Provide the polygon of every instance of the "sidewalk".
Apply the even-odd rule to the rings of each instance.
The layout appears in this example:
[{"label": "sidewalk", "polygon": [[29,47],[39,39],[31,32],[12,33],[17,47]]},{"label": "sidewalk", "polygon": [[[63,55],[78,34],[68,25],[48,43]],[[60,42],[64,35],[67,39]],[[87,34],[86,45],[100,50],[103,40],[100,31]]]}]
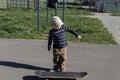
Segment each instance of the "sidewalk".
[{"label": "sidewalk", "polygon": [[[47,41],[36,40],[32,40],[14,39],[0,39],[0,80],[43,80],[39,78],[33,73],[37,70],[48,70],[52,68],[52,54],[48,53],[47,48]],[[67,71],[76,72],[87,71],[88,73],[88,77],[84,80],[120,80],[120,45],[113,45],[96,44],[70,43],[69,41],[68,46]],[[95,13],[95,16],[91,16],[97,18],[98,18],[102,21],[105,26],[113,35],[113,36],[118,43],[119,44],[120,44],[120,17],[115,17],[107,15],[109,14],[103,13]]]},{"label": "sidewalk", "polygon": [[94,13],[96,15],[91,17],[94,17],[100,19],[104,25],[113,36],[116,42],[120,45],[120,16],[111,16],[107,13],[96,13],[98,12]]},{"label": "sidewalk", "polygon": [[[34,40],[30,40],[12,39],[0,39],[0,80],[43,80],[39,78],[33,73],[37,70],[48,70],[52,68],[52,54],[48,53],[47,48],[47,41]],[[101,44],[99,45],[95,44],[91,44],[73,43],[68,43],[68,50],[67,67],[67,71],[77,72],[86,71],[88,72],[88,77],[84,80],[120,80],[120,46],[118,45],[107,45]]]}]

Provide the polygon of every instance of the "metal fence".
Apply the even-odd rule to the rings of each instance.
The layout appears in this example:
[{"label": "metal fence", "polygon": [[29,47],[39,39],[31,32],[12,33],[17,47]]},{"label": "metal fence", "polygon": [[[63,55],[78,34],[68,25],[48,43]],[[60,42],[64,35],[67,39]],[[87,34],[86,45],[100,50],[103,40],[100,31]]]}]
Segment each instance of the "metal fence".
[{"label": "metal fence", "polygon": [[[29,8],[35,8],[36,9],[36,6],[37,6],[37,0],[0,0],[0,8],[4,8],[5,10],[6,8],[13,8],[14,6],[15,8],[20,8],[20,7],[27,8],[28,10]],[[76,0],[64,0],[65,3],[75,3],[76,2]],[[40,2],[45,3],[47,2],[47,0],[40,0]],[[63,0],[58,0],[58,2],[62,3],[63,2]],[[78,1],[78,0],[77,1]]]},{"label": "metal fence", "polygon": [[95,6],[97,11],[103,11],[103,10],[105,6],[104,5],[109,3],[112,4],[116,3],[120,3],[120,0],[96,0],[95,2]]}]

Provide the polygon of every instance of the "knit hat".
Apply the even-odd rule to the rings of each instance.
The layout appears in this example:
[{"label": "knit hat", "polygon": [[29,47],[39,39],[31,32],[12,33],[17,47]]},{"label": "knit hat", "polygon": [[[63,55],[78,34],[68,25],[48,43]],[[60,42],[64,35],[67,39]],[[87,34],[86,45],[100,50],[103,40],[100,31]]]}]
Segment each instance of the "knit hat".
[{"label": "knit hat", "polygon": [[55,29],[60,29],[63,24],[64,24],[58,16],[53,16],[50,22],[53,26]]}]

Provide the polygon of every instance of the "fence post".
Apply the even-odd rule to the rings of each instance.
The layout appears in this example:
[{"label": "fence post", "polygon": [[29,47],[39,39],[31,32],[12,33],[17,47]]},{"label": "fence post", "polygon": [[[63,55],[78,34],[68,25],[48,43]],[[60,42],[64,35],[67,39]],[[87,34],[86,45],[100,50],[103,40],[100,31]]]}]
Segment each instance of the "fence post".
[{"label": "fence post", "polygon": [[48,23],[48,7],[47,6],[48,0],[46,0],[46,23]]},{"label": "fence post", "polygon": [[40,0],[37,0],[37,4],[38,3],[37,5],[38,15],[38,31],[40,31]]},{"label": "fence post", "polygon": [[64,23],[64,13],[65,5],[65,1],[63,0],[63,5],[62,9],[63,7],[62,12],[62,20]]},{"label": "fence post", "polygon": [[29,0],[27,0],[27,8],[29,11]]}]

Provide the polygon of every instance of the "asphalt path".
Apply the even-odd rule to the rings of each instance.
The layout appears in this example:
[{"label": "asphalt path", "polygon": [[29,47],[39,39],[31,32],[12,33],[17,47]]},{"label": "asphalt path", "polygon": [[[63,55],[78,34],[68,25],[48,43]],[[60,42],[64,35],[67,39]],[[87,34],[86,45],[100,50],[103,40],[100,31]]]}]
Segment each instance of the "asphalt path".
[{"label": "asphalt path", "polygon": [[112,16],[108,13],[102,13],[94,12],[95,15],[94,16],[90,16],[92,17],[99,18],[97,19],[101,20],[104,26],[105,27],[106,27],[109,32],[113,35],[113,37],[118,44],[120,45],[120,16]]},{"label": "asphalt path", "polygon": [[[52,64],[53,66],[52,59],[52,54],[47,51],[47,41],[35,40],[14,39],[13,39],[0,39],[0,80],[43,80],[39,78],[33,73],[37,70],[47,70],[52,69]],[[108,44],[108,45],[101,44],[97,44],[77,43],[71,43],[69,42],[68,50],[67,63],[67,71],[76,72],[88,71],[88,77],[84,79],[87,80],[120,80],[120,56],[120,45],[114,45]],[[113,36],[117,43],[120,44],[120,17],[115,17],[105,13],[95,13],[95,16],[91,16],[97,18],[98,18],[102,21],[104,25]]]},{"label": "asphalt path", "polygon": [[[37,76],[33,73],[37,70],[47,70],[52,69],[52,54],[47,51],[47,41],[33,40],[14,39],[0,39],[0,80],[41,80],[40,78],[36,77]],[[120,47],[119,45],[115,45],[107,44],[109,45],[100,44],[96,44],[78,43],[70,43],[69,41],[68,46],[67,67],[67,71],[76,72],[87,71],[88,73],[88,77],[84,79],[87,80],[120,80]]]}]

